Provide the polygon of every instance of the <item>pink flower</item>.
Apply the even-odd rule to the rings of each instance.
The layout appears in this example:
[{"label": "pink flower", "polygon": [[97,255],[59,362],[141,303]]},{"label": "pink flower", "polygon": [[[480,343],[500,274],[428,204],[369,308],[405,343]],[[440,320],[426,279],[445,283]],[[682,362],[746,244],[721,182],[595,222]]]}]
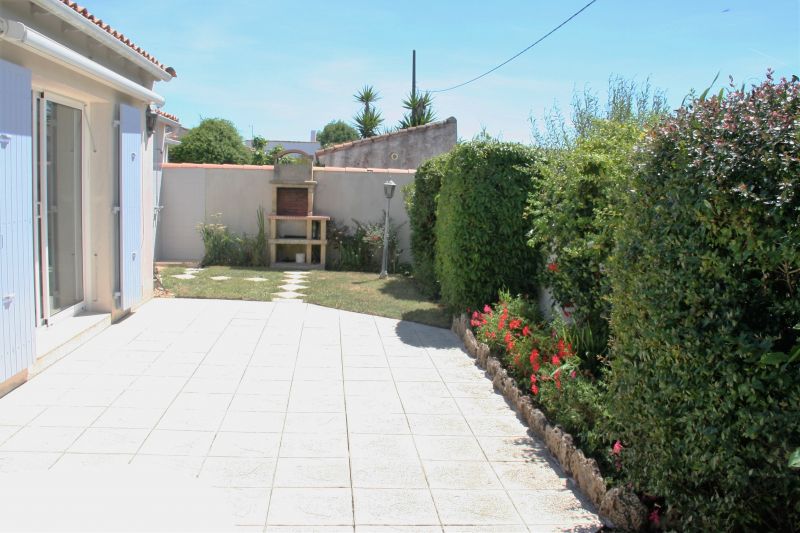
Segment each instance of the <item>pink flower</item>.
[{"label": "pink flower", "polygon": [[619,440],[617,440],[614,444],[612,448],[612,454],[616,455],[620,455],[624,447],[623,446]]},{"label": "pink flower", "polygon": [[484,313],[492,314],[492,310],[490,306],[489,305],[485,305],[484,308]]},{"label": "pink flower", "polygon": [[575,379],[577,374],[575,370],[573,370],[570,374],[571,379]]}]

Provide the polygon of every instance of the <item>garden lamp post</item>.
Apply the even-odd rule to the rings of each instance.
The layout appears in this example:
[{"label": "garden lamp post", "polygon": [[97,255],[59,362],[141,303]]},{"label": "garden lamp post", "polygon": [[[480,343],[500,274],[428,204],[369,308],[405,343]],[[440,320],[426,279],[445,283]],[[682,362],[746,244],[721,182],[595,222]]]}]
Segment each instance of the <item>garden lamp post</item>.
[{"label": "garden lamp post", "polygon": [[386,201],[385,223],[384,230],[383,247],[382,266],[379,278],[382,279],[387,277],[388,273],[387,269],[388,265],[389,227],[389,220],[390,202],[396,188],[396,184],[391,179],[383,184]]}]

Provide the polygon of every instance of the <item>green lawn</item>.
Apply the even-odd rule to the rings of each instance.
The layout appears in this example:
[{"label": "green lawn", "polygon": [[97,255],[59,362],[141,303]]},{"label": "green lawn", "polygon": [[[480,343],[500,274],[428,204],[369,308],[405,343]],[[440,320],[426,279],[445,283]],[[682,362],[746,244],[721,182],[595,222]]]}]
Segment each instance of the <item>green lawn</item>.
[{"label": "green lawn", "polygon": [[[323,306],[428,324],[439,327],[450,327],[450,316],[441,305],[424,298],[415,287],[412,279],[401,275],[394,275],[382,280],[374,273],[327,271],[309,271],[308,288],[299,291],[306,295],[301,298],[306,302]],[[184,280],[173,277],[184,273],[186,267],[168,266],[159,268],[162,284],[167,291],[177,297],[257,300],[270,301],[273,293],[278,292],[283,272],[260,268],[226,267],[208,267],[194,274],[195,279]],[[209,279],[218,276],[227,276],[232,279],[220,281]],[[267,278],[262,282],[249,281],[245,278]]]}]

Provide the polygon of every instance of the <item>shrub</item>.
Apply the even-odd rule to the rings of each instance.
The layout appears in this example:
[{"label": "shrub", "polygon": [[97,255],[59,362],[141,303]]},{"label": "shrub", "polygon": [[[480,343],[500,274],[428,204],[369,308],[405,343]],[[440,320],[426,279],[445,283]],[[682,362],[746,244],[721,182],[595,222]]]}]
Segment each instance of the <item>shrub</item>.
[{"label": "shrub", "polygon": [[214,222],[199,224],[197,228],[201,235],[204,246],[204,256],[201,262],[201,266],[216,265],[240,265],[242,253],[240,243],[240,239],[230,233],[228,227],[221,223],[221,212],[211,216]]},{"label": "shrub", "polygon": [[555,300],[571,313],[577,323],[591,327],[592,333],[600,340],[607,338],[609,307],[607,300],[610,287],[605,271],[608,258],[614,247],[613,232],[619,218],[620,205],[626,182],[633,170],[633,147],[642,135],[642,129],[634,122],[616,122],[596,119],[577,139],[573,147],[552,152],[545,163],[540,164],[534,192],[530,195],[528,211],[532,229],[530,245],[542,249],[548,260],[541,273],[542,283],[551,289]]},{"label": "shrub", "polygon": [[757,529],[790,531],[800,523],[800,477],[787,468],[790,453],[800,442],[800,357],[791,362],[788,355],[797,343],[800,318],[800,157],[800,84],[797,79],[775,83],[770,79],[748,92],[737,90],[708,99],[698,98],[652,131],[643,149],[644,163],[635,175],[617,238],[617,249],[611,266],[613,351],[609,406],[624,448],[623,470],[638,490],[665,497],[677,525],[684,530],[739,531]]},{"label": "shrub", "polygon": [[439,288],[435,272],[435,260],[436,236],[435,232],[436,220],[436,204],[448,156],[445,154],[426,161],[420,165],[416,171],[414,181],[408,188],[404,190],[407,210],[410,219],[411,239],[411,249],[413,257],[413,271],[415,280],[425,295],[429,297],[438,297]]},{"label": "shrub", "polygon": [[452,309],[461,310],[488,301],[496,301],[499,289],[505,288],[515,294],[533,291],[540,261],[538,252],[526,245],[528,226],[523,217],[528,194],[532,188],[531,174],[533,165],[538,159],[538,151],[520,144],[481,140],[457,145],[450,153],[444,168],[436,213],[435,246],[435,271],[441,287],[442,302]]},{"label": "shrub", "polygon": [[199,224],[197,228],[204,243],[204,256],[201,262],[202,266],[216,265],[231,266],[245,266],[262,267],[268,265],[268,258],[267,241],[263,208],[259,208],[257,212],[258,234],[253,237],[244,234],[240,236],[231,232],[227,226],[221,223],[222,212],[212,215],[213,222]]},{"label": "shrub", "polygon": [[359,133],[351,126],[340,120],[333,120],[324,126],[324,127],[317,135],[317,140],[323,148],[334,145],[359,139]]},{"label": "shrub", "polygon": [[[328,263],[332,270],[379,272],[382,262],[384,235],[384,221],[364,223],[353,219],[354,227],[352,231],[347,225],[339,225],[332,221],[327,226],[328,239],[331,244],[331,250],[338,256]],[[398,229],[400,226],[394,225],[390,218],[389,229],[389,243],[387,267],[388,272],[392,273],[396,272],[402,251],[399,247]]]}]

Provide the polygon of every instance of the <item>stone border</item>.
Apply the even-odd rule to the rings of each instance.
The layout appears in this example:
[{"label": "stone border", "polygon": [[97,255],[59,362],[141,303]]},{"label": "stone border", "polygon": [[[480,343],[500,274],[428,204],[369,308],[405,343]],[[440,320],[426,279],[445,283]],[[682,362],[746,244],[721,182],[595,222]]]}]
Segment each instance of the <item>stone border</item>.
[{"label": "stone border", "polygon": [[491,355],[489,346],[477,340],[469,325],[469,320],[466,314],[453,317],[452,330],[463,342],[469,355],[476,359],[476,365],[485,371],[491,379],[495,389],[501,393],[538,437],[543,441],[548,449],[558,461],[564,472],[572,477],[580,489],[589,499],[599,511],[601,515],[609,520],[617,527],[627,530],[640,530],[647,524],[647,510],[634,493],[629,490],[619,487],[608,489],[595,460],[586,457],[582,451],[575,446],[572,436],[549,422],[543,412],[534,406],[530,396],[521,391],[513,378],[509,376],[499,360]]}]

